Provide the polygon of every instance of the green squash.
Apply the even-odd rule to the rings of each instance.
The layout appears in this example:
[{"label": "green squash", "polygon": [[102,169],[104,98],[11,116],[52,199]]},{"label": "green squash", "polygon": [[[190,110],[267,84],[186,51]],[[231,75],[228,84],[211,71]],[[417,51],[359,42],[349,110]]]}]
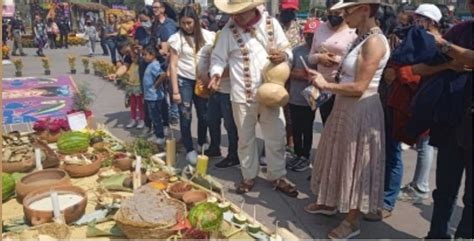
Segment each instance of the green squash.
[{"label": "green squash", "polygon": [[15,191],[15,181],[11,174],[5,173],[2,172],[2,202],[14,195]]},{"label": "green squash", "polygon": [[216,203],[212,203],[205,202],[197,205],[190,210],[188,218],[192,226],[197,229],[203,231],[210,232],[219,230],[223,221],[223,212]]}]

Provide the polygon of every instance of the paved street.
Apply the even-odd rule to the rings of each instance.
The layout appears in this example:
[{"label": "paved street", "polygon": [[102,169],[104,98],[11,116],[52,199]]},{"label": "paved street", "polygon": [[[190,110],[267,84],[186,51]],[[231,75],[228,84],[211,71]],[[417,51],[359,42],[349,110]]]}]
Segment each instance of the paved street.
[{"label": "paved street", "polygon": [[[299,199],[293,199],[271,190],[270,183],[266,182],[264,173],[261,174],[256,187],[253,192],[245,196],[241,196],[234,193],[234,183],[240,181],[240,170],[236,168],[222,170],[216,169],[212,166],[218,160],[210,162],[209,172],[220,180],[226,186],[226,197],[239,205],[245,199],[244,210],[252,214],[253,206],[257,205],[257,219],[269,227],[273,227],[276,220],[280,221],[279,225],[287,228],[301,238],[307,239],[312,238],[326,238],[327,233],[343,219],[343,214],[331,218],[306,214],[303,209],[305,205],[312,201],[314,197],[310,191],[307,179],[309,171],[302,173],[288,173],[289,179],[296,183],[301,192]],[[68,74],[69,68],[67,61],[67,54],[74,54],[78,56],[77,66],[78,74],[72,76],[78,85],[84,83],[90,86],[97,96],[93,108],[93,112],[96,123],[105,123],[111,132],[118,137],[128,141],[145,133],[140,131],[123,129],[129,120],[129,112],[124,106],[124,93],[111,83],[103,80],[93,75],[85,75],[80,60],[81,55],[87,54],[87,47],[74,47],[68,50],[63,49],[55,50],[45,50],[45,54],[51,59],[51,71],[53,76]],[[407,239],[424,237],[428,231],[432,210],[432,202],[431,198],[420,205],[415,205],[399,202],[392,216],[382,222],[370,223],[362,222],[362,232],[359,238],[367,239],[376,238]],[[40,58],[34,56],[35,49],[25,49],[28,56],[23,58],[24,62],[23,76],[43,76],[43,70],[41,65]],[[404,184],[410,180],[415,169],[416,151],[408,150],[403,153],[405,167]],[[319,141],[322,126],[319,115],[314,125],[314,149]],[[13,77],[15,72],[13,65],[3,65],[3,77]],[[458,225],[462,204],[458,199],[458,205],[452,223]],[[434,189],[434,176],[436,165],[433,165],[431,173],[431,188]],[[180,165],[184,164],[184,154],[181,150],[178,160]],[[226,135],[223,139],[223,154],[226,155]],[[196,138],[196,121],[194,121],[192,134]],[[175,135],[179,136],[178,127],[174,127]],[[100,55],[95,58],[108,58]],[[100,46],[96,49],[101,53]],[[313,149],[313,153],[318,150]]]}]

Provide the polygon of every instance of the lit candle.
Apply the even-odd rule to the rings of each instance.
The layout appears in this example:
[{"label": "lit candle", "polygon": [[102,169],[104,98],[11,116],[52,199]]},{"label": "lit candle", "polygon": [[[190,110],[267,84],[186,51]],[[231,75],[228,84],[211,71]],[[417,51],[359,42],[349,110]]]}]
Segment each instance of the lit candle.
[{"label": "lit candle", "polygon": [[209,158],[205,155],[198,155],[196,168],[199,175],[205,176],[207,172],[208,162]]},{"label": "lit candle", "polygon": [[174,166],[176,162],[176,140],[173,138],[166,140],[166,164],[169,166]]},{"label": "lit candle", "polygon": [[141,167],[141,158],[142,160],[141,156],[137,156],[136,158],[135,173],[140,173]]},{"label": "lit candle", "polygon": [[60,208],[59,204],[58,193],[56,192],[51,192],[50,195],[52,203],[54,217],[55,219],[59,219],[60,217]]},{"label": "lit candle", "polygon": [[34,149],[35,155],[36,169],[39,170],[43,170],[41,159],[41,152],[40,148],[36,148]]}]

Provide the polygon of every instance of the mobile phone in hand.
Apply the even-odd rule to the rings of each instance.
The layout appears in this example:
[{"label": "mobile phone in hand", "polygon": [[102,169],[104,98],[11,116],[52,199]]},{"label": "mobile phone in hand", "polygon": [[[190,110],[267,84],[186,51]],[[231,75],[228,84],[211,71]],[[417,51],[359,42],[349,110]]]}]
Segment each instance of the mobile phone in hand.
[{"label": "mobile phone in hand", "polygon": [[303,57],[304,56],[300,56],[300,59],[303,64],[304,67],[307,72],[309,72],[310,69],[307,64]]}]

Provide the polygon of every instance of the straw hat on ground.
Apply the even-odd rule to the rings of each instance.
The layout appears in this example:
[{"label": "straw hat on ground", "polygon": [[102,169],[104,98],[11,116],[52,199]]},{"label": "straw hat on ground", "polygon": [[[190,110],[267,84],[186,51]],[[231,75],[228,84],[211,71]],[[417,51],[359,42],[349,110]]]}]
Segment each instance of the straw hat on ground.
[{"label": "straw hat on ground", "polygon": [[237,14],[242,13],[257,7],[262,4],[266,2],[266,0],[215,0],[214,3],[217,8],[221,11],[228,14]]},{"label": "straw hat on ground", "polygon": [[346,1],[341,1],[338,3],[332,6],[331,9],[332,11],[337,10],[343,9],[349,7],[365,4],[374,4],[387,5],[386,3],[381,0],[350,0]]}]

